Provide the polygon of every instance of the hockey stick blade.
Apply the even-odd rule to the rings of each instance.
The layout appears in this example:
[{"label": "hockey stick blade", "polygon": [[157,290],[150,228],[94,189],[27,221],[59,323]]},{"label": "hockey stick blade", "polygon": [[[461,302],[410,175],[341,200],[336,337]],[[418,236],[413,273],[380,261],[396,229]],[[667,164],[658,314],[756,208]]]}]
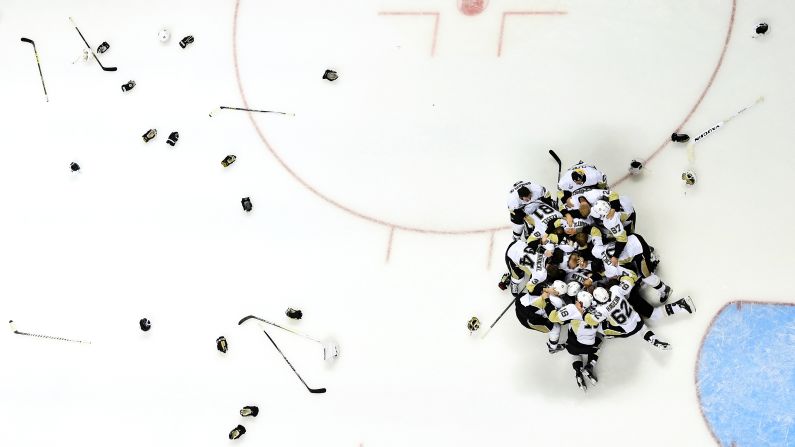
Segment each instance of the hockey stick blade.
[{"label": "hockey stick blade", "polygon": [[106,67],[102,65],[96,54],[92,48],[88,43],[80,31],[72,17],[69,17],[69,19],[74,26],[76,30],[87,47],[90,51],[92,55],[99,65],[103,71],[117,71],[117,67]]},{"label": "hockey stick blade", "polygon": [[22,42],[26,42],[35,45],[34,41],[28,38],[22,37],[21,40]]}]

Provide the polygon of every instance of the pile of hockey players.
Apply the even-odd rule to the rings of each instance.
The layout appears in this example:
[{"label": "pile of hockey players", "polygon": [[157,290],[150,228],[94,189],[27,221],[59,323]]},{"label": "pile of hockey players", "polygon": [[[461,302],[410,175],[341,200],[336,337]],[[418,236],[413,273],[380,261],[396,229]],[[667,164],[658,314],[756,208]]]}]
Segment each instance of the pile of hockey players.
[{"label": "pile of hockey players", "polygon": [[[653,249],[637,231],[637,216],[629,198],[609,189],[606,176],[597,169],[580,161],[561,176],[558,186],[558,198],[554,201],[543,186],[530,182],[516,182],[510,192],[508,203],[513,230],[513,241],[507,249],[505,259],[509,272],[502,276],[500,288],[509,288],[515,299],[517,318],[526,328],[548,334],[547,346],[552,354],[566,349],[574,358],[572,363],[578,385],[583,390],[587,389],[586,379],[594,386],[598,380],[594,371],[600,346],[604,339],[630,337],[637,334],[657,349],[668,350],[671,346],[660,339],[644,322],[679,313],[694,313],[695,307],[689,296],[669,303],[672,290],[655,273],[659,261]],[[641,288],[650,289],[643,294],[657,296],[652,305],[641,293]],[[565,344],[559,340],[563,327],[568,327]]]}]

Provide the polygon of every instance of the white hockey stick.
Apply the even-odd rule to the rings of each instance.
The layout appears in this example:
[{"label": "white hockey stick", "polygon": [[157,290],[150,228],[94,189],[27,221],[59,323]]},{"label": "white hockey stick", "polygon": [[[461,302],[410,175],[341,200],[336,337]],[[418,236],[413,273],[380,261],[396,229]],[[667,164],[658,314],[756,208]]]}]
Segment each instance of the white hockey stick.
[{"label": "white hockey stick", "polygon": [[764,96],[760,96],[755,102],[743,108],[729,117],[719,122],[694,138],[688,143],[687,148],[688,161],[692,166],[695,156],[694,149],[695,143],[716,131],[730,121],[736,117],[764,100]]},{"label": "white hockey stick", "polygon": [[323,352],[324,360],[329,361],[335,360],[339,355],[339,345],[338,345],[332,341],[322,341],[300,332],[282,326],[267,320],[252,315],[248,315],[239,321],[239,325],[250,319],[259,320],[261,328],[261,323],[265,323],[296,335],[303,337],[319,344],[323,347]]}]

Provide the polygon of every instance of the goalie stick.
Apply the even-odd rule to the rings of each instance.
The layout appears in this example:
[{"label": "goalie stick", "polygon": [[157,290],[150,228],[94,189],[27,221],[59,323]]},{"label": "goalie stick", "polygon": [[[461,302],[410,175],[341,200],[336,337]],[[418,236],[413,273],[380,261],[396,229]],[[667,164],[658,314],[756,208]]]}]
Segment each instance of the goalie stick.
[{"label": "goalie stick", "polygon": [[9,320],[9,325],[13,333],[20,335],[29,336],[48,339],[70,342],[78,343],[91,344],[91,341],[86,341],[76,340],[59,337],[37,334],[22,332],[18,331],[15,324],[13,320]]},{"label": "goalie stick", "polygon": [[319,344],[323,347],[324,360],[331,360],[337,358],[339,355],[339,346],[330,342],[324,342],[320,340],[303,333],[284,327],[270,321],[252,315],[248,315],[239,321],[239,325],[251,319],[274,326],[281,329],[296,335],[303,337]]},{"label": "goalie stick", "polygon": [[263,110],[244,108],[231,107],[225,106],[221,106],[210,112],[209,116],[213,118],[214,114],[221,110],[233,110],[253,112],[266,113],[272,113],[285,115],[290,116],[295,116],[294,113],[275,111]]},{"label": "goalie stick", "polygon": [[78,28],[75,22],[71,16],[69,19],[74,26],[83,41],[103,71],[117,71],[117,67],[106,67],[102,65],[96,54],[86,40]]},{"label": "goalie stick", "polygon": [[688,160],[691,165],[693,164],[695,157],[694,149],[695,143],[716,131],[730,121],[754,106],[764,101],[764,97],[760,96],[755,102],[743,108],[729,117],[719,122],[703,132],[689,142],[687,146],[687,150]]},{"label": "goalie stick", "polygon": [[271,337],[267,332],[268,331],[262,330],[274,346],[294,372],[299,379],[304,385],[310,393],[316,394],[321,393],[326,393],[326,388],[313,389],[308,386],[304,380],[289,361],[279,348]]}]

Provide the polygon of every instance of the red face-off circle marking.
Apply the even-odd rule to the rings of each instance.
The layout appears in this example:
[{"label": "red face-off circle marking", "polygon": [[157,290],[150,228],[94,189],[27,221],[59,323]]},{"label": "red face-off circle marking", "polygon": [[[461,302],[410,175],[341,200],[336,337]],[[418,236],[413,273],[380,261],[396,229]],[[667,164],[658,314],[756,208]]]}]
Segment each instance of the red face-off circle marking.
[{"label": "red face-off circle marking", "polygon": [[[270,143],[254,118],[253,114],[248,113],[249,119],[263,144],[281,166],[300,184],[322,200],[343,211],[364,220],[390,229],[390,244],[394,230],[427,234],[448,235],[486,234],[491,233],[491,240],[489,244],[493,244],[494,232],[510,229],[509,225],[487,228],[475,228],[443,229],[406,225],[387,221],[380,218],[352,208],[333,198],[317,189],[306,179],[302,177],[281,157],[279,153]],[[679,131],[689,120],[701,104],[712,85],[722,65],[732,33],[735,19],[737,0],[731,0],[731,10],[724,42],[711,75],[699,96],[684,118],[674,131]],[[237,30],[240,5],[240,0],[236,0],[233,18],[233,34],[232,38],[233,52],[233,58],[237,84],[244,107],[249,107],[242,82],[238,58],[237,43]],[[670,139],[667,135],[660,144],[646,159],[646,165],[670,144]],[[611,185],[616,186],[628,178],[630,174],[625,174]],[[480,1],[481,12],[486,6],[487,0]]]}]

